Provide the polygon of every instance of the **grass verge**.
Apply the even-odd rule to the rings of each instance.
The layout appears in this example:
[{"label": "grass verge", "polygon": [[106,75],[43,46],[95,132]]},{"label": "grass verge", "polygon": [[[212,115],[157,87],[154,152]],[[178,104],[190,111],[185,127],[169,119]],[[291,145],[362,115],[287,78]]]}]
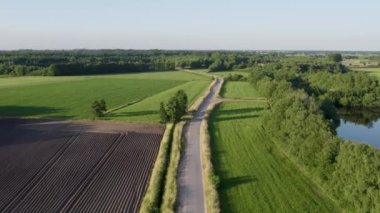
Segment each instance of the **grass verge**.
[{"label": "grass verge", "polygon": [[[183,121],[174,126],[171,123],[170,131],[166,131],[164,135],[164,139],[167,138],[167,144],[162,144],[157,161],[155,165],[151,180],[140,210],[141,213],[152,212],[175,212],[177,201],[177,180],[178,170],[183,142],[182,134],[184,126],[190,117],[185,116]],[[212,87],[217,81],[213,81],[203,95],[197,98],[190,108],[194,111],[198,110],[202,102],[206,98]],[[164,165],[167,169],[163,169]],[[161,156],[166,156],[165,159]],[[205,120],[207,126],[207,119],[206,121]],[[208,137],[207,131],[206,136]],[[161,207],[159,208],[160,203]],[[169,129],[168,125],[167,129]]]},{"label": "grass verge", "polygon": [[220,213],[219,203],[219,199],[217,189],[219,182],[219,177],[215,175],[214,170],[212,163],[211,147],[210,142],[211,144],[208,128],[209,113],[211,112],[215,105],[211,105],[209,109],[201,123],[200,145],[201,151],[201,161],[202,165],[203,179],[205,189],[206,208],[206,212],[211,213]]},{"label": "grass verge", "polygon": [[183,121],[176,124],[173,134],[173,140],[171,148],[170,159],[166,176],[164,191],[162,203],[161,207],[161,211],[166,213],[171,212],[175,212],[177,201],[177,181],[178,169],[183,142],[182,136],[183,128],[186,122]]},{"label": "grass verge", "polygon": [[169,159],[170,143],[172,140],[172,136],[174,125],[172,124],[167,124],[165,132],[162,139],[161,144],[157,158],[152,171],[151,178],[140,209],[140,213],[158,212],[161,199],[163,192],[163,188],[167,166]]}]

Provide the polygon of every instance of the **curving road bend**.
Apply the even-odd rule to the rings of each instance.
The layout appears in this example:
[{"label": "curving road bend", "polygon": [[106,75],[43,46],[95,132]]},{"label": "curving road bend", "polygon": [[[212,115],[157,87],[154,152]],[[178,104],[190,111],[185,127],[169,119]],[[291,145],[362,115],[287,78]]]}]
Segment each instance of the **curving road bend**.
[{"label": "curving road bend", "polygon": [[211,89],[209,93],[200,106],[197,112],[196,111],[193,118],[184,128],[186,142],[185,145],[184,152],[180,161],[178,177],[179,197],[179,201],[178,212],[185,213],[201,213],[205,212],[205,202],[203,182],[200,147],[200,134],[201,122],[204,117],[209,105],[216,101],[218,91],[222,82],[220,78],[216,78],[216,82]]}]

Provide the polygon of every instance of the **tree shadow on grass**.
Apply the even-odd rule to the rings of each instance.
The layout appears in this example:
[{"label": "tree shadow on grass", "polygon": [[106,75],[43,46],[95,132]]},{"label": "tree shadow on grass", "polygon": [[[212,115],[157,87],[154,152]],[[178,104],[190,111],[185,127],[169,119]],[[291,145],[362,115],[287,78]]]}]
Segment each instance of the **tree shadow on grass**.
[{"label": "tree shadow on grass", "polygon": [[220,91],[220,97],[223,97],[224,98],[227,91],[226,86],[222,86],[221,90]]},{"label": "tree shadow on grass", "polygon": [[233,206],[237,204],[236,203],[232,203],[230,198],[226,192],[225,191],[241,185],[247,184],[258,181],[256,177],[250,176],[241,176],[237,177],[234,177],[222,179],[221,180],[219,189],[221,209],[224,212],[233,212],[237,210]]},{"label": "tree shadow on grass", "polygon": [[239,120],[245,119],[256,118],[261,117],[258,115],[243,115],[242,116],[238,116],[226,117],[216,118],[213,120],[218,122],[221,121]]},{"label": "tree shadow on grass", "polygon": [[220,110],[218,113],[218,115],[213,117],[213,120],[217,122],[220,121],[240,120],[244,119],[257,118],[261,116],[256,113],[265,110],[265,108],[263,107],[256,107],[254,108],[248,108],[238,109],[224,110]]},{"label": "tree shadow on grass", "polygon": [[249,113],[258,112],[265,110],[265,107],[254,107],[252,108],[245,108],[237,109],[221,110],[220,109],[219,114],[225,115],[226,113],[227,115],[234,114],[245,114]]},{"label": "tree shadow on grass", "polygon": [[224,190],[236,187],[237,186],[253,182],[257,182],[257,178],[252,176],[241,176],[237,177],[234,177],[230,178],[222,179],[220,183],[220,187],[223,191]]},{"label": "tree shadow on grass", "polygon": [[66,110],[56,108],[40,106],[29,106],[9,105],[3,105],[5,106],[0,106],[0,117],[22,117],[35,116],[41,118],[68,119],[73,117],[71,116],[59,115],[55,115],[58,113],[62,113]]}]

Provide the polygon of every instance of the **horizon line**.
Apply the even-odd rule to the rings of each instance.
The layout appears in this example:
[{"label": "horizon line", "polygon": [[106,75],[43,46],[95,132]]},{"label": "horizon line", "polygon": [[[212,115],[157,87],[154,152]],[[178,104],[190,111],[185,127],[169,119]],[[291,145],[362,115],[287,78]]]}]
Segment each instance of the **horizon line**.
[{"label": "horizon line", "polygon": [[139,51],[154,51],[152,50],[159,51],[192,51],[196,52],[197,51],[201,52],[203,51],[205,52],[210,51],[239,52],[293,52],[361,52],[380,53],[380,50],[341,50],[335,49],[337,50],[317,49],[312,49],[308,50],[304,49],[181,49],[147,48],[93,48],[64,48],[60,49],[56,48],[57,49],[49,48],[40,49],[36,48],[24,48],[26,49],[20,48],[14,49],[0,49],[0,52],[23,51],[66,51],[89,50],[95,51],[106,50],[113,50],[134,51],[132,50]]}]

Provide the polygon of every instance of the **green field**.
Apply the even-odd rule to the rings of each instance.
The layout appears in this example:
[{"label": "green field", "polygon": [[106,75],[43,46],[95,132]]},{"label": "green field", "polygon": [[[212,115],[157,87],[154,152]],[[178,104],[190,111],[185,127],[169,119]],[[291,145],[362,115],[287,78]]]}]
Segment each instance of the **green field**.
[{"label": "green field", "polygon": [[216,108],[210,118],[210,131],[212,142],[212,153],[215,170],[221,181],[219,191],[221,207],[222,212],[336,212],[338,211],[330,199],[324,196],[322,192],[306,177],[300,173],[292,162],[282,154],[278,150],[268,136],[264,135],[262,115],[267,112],[265,103],[238,102],[240,103],[224,103]]},{"label": "green field", "polygon": [[378,76],[376,77],[380,78],[380,68],[353,68],[353,70],[358,71],[362,71],[367,72],[374,76]]},{"label": "green field", "polygon": [[223,86],[222,90],[221,91],[221,97],[226,98],[257,98],[261,97],[259,93],[247,82],[241,82],[227,81]]},{"label": "green field", "polygon": [[43,77],[39,76],[10,77],[3,76],[0,80],[0,89],[3,88],[15,87],[19,86],[21,87],[31,85],[51,84],[52,83],[72,81],[82,80],[89,79],[102,79],[107,78],[107,79],[111,78],[122,79],[140,79],[163,80],[176,80],[180,81],[201,80],[205,80],[205,77],[200,75],[195,75],[191,73],[185,72],[177,72],[170,71],[166,72],[152,72],[138,73],[124,74],[102,75],[80,76],[69,76],[51,77],[47,76]]},{"label": "green field", "polygon": [[187,92],[188,97],[189,105],[207,88],[210,82],[208,81],[191,81],[172,88],[156,94],[147,98],[142,101],[111,113],[110,112],[109,118],[114,120],[131,121],[155,122],[159,122],[160,119],[158,109],[159,111],[159,103],[168,101],[170,97],[174,95],[177,91],[181,89]]},{"label": "green field", "polygon": [[[190,98],[194,98],[201,91],[207,87],[209,80],[205,77],[189,73],[181,72],[157,72],[151,73],[89,76],[67,77],[30,77],[8,78],[0,78],[0,117],[50,118],[58,118],[87,119],[92,117],[91,108],[91,103],[96,99],[102,98],[106,100],[109,109],[118,107],[136,101],[141,101],[134,112],[138,111],[142,112],[159,108],[159,101],[148,104],[142,104],[150,97],[160,94],[173,88],[182,88],[189,93]],[[125,118],[116,118],[113,113],[111,117],[107,115],[106,119],[129,120],[129,115]],[[196,84],[195,88],[185,86],[191,83]],[[141,121],[135,117],[130,119],[136,121]],[[151,113],[153,117],[158,116]],[[156,118],[153,122],[159,121]],[[147,121],[145,117],[142,121]]]}]

